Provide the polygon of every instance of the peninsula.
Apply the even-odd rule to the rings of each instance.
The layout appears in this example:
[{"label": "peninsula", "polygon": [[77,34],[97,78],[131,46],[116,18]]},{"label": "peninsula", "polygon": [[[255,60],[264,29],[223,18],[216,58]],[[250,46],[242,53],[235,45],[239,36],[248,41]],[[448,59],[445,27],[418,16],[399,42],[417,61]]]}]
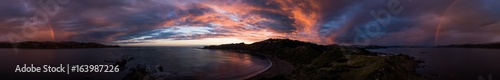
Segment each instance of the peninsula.
[{"label": "peninsula", "polygon": [[315,80],[319,79],[332,80],[343,80],[347,79],[352,80],[364,80],[368,79],[395,80],[409,79],[413,80],[415,79],[419,80],[424,78],[416,73],[415,69],[418,68],[418,64],[423,62],[407,55],[390,55],[379,53],[370,52],[362,48],[344,46],[334,45],[318,45],[313,43],[287,39],[269,39],[251,44],[238,43],[206,46],[203,49],[208,49],[227,50],[251,54],[264,56],[270,59],[273,64],[268,70],[250,79],[297,79],[299,80],[304,79]]}]

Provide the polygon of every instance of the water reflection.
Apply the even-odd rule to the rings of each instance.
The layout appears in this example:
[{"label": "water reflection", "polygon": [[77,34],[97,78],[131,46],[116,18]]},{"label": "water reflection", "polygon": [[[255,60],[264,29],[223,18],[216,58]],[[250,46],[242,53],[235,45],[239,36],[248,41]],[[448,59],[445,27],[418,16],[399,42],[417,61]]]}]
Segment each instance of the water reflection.
[{"label": "water reflection", "polygon": [[[121,79],[132,72],[130,69],[135,68],[140,65],[144,66],[149,71],[153,77],[158,77],[170,79],[238,79],[248,78],[266,70],[270,66],[270,62],[266,59],[245,54],[223,51],[198,49],[187,47],[126,47],[124,48],[87,49],[62,49],[58,50],[40,49],[21,49],[19,53],[13,53],[13,51],[9,49],[0,49],[0,59],[2,63],[0,67],[0,76],[6,79],[88,79]],[[47,64],[51,65],[54,64],[70,64],[74,65],[76,64],[80,65],[87,64],[104,64],[109,65],[114,63],[108,61],[115,61],[125,55],[135,58],[128,62],[127,65],[128,69],[123,70],[119,73],[70,73],[70,75],[63,73],[14,73],[15,65],[32,64],[38,65]],[[161,66],[161,72],[159,70]]]}]

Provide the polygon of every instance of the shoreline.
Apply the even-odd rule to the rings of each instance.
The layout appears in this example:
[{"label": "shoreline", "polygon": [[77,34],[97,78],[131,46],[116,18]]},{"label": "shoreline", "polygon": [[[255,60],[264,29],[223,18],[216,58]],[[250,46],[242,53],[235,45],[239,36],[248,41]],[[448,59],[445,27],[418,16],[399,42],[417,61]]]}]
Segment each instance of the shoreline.
[{"label": "shoreline", "polygon": [[273,64],[268,70],[248,79],[300,79],[334,79],[332,80],[341,79],[357,79],[361,80],[366,79],[386,79],[390,80],[395,79],[418,79],[416,80],[424,79],[423,77],[415,73],[415,69],[420,62],[413,57],[406,55],[397,55],[381,56],[377,53],[369,51],[363,48],[334,45],[318,45],[313,43],[287,39],[268,39],[263,41],[257,42],[250,44],[239,43],[216,45],[206,46],[202,48],[204,49],[221,50],[239,52],[240,53],[244,53],[270,59]]},{"label": "shoreline", "polygon": [[241,79],[245,79],[244,80],[252,78],[263,73],[267,71],[273,66],[273,62],[270,60],[272,59],[266,58],[269,62],[270,65],[264,70],[258,72],[258,74],[250,76],[243,78]]},{"label": "shoreline", "polygon": [[[264,71],[258,74],[251,77],[244,79],[247,80],[251,80],[267,78],[272,78],[279,75],[284,75],[291,74],[295,67],[290,63],[281,59],[270,55],[264,54],[259,54],[256,52],[239,51],[235,50],[221,50],[223,51],[227,51],[239,53],[244,54],[248,54],[252,56],[255,56],[262,57],[269,60],[271,64],[269,68],[268,68]],[[206,49],[209,50],[219,50],[217,49]],[[200,49],[205,49],[203,48],[197,48]]]},{"label": "shoreline", "polygon": [[271,63],[272,64],[270,68],[269,68],[265,71],[247,79],[248,80],[258,79],[267,78],[272,78],[279,75],[284,75],[289,74],[294,70],[294,66],[290,63],[275,57],[270,58],[268,57],[267,57],[268,59]]}]

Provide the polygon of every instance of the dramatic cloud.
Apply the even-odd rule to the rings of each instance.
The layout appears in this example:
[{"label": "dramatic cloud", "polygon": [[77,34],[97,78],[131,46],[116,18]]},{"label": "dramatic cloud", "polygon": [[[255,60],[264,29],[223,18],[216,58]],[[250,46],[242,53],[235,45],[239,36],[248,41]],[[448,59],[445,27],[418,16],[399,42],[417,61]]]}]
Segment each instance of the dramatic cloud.
[{"label": "dramatic cloud", "polygon": [[[7,0],[0,3],[0,27],[1,41],[26,40],[51,41],[88,41],[108,43],[133,44],[148,44],[169,41],[227,39],[235,39],[252,42],[272,38],[288,38],[313,42],[320,44],[352,44],[405,45],[435,45],[465,43],[477,43],[500,42],[500,7],[497,0],[416,0],[70,0],[66,3],[60,2],[65,0]],[[43,1],[56,1],[56,5],[50,5],[50,9],[44,8]],[[40,17],[39,14],[50,15],[46,18]]]}]

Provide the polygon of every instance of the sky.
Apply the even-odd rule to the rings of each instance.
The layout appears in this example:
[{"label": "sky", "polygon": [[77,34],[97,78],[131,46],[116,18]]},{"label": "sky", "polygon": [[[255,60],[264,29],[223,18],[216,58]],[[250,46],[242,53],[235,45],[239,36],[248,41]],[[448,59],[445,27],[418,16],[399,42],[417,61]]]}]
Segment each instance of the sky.
[{"label": "sky", "polygon": [[18,42],[23,41],[76,41],[137,46],[175,46],[198,45],[208,45],[245,42],[250,43],[271,38],[284,38],[312,42],[325,45],[331,44],[382,45],[408,45],[425,46],[455,44],[471,44],[500,42],[500,4],[500,0],[3,0],[0,4],[0,41]]}]

